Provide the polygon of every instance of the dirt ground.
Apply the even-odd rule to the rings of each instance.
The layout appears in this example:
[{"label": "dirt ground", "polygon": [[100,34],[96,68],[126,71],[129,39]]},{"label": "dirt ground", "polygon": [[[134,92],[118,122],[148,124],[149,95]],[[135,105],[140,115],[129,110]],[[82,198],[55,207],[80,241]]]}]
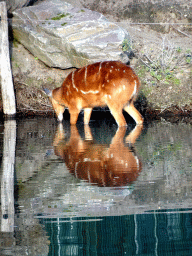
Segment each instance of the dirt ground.
[{"label": "dirt ground", "polygon": [[111,21],[118,22],[118,24],[129,32],[133,40],[132,47],[135,57],[131,61],[131,66],[133,67],[140,78],[142,85],[141,91],[139,99],[142,107],[143,100],[145,100],[146,109],[148,113],[154,112],[155,115],[164,116],[171,116],[171,117],[180,115],[187,116],[191,119],[192,105],[192,25],[184,15],[179,17],[173,12],[166,12],[156,11],[155,24],[148,23],[146,18],[145,23],[137,23],[135,18],[130,17],[130,18],[121,20],[118,16],[115,17],[110,14],[106,14],[106,17]]},{"label": "dirt ground", "polygon": [[168,33],[161,33],[153,29],[147,25],[128,25],[130,24],[122,21],[121,26],[125,28],[132,35],[133,43],[133,50],[135,54],[135,58],[131,61],[131,65],[133,66],[140,78],[142,83],[142,94],[146,97],[148,104],[148,109],[155,110],[162,114],[165,113],[172,112],[176,114],[189,114],[192,110],[192,42],[191,44],[192,36],[191,31],[185,31],[185,27],[181,25],[170,26]]}]

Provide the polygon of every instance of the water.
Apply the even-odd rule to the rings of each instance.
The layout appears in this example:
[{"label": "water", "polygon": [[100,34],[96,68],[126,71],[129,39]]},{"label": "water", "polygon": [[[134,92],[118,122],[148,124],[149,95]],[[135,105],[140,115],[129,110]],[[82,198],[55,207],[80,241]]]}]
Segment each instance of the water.
[{"label": "water", "polygon": [[92,121],[90,127],[84,126],[80,119],[77,127],[70,127],[68,119],[63,125],[58,125],[54,118],[36,118],[32,119],[12,120],[0,123],[1,191],[1,208],[0,255],[116,255],[192,255],[192,139],[192,126],[183,122],[172,124],[163,120],[150,123],[145,125],[143,130],[131,124],[125,129],[120,129],[111,121]]}]

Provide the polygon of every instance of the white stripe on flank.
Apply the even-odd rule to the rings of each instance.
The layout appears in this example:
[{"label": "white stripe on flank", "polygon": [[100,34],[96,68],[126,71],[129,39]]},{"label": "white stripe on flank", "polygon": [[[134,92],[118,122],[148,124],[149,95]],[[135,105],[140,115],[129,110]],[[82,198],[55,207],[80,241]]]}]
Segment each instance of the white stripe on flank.
[{"label": "white stripe on flank", "polygon": [[137,83],[135,79],[135,85],[133,95],[135,95],[137,91]]},{"label": "white stripe on flank", "polygon": [[99,75],[102,67],[102,62],[100,62],[98,74],[99,72]]},{"label": "white stripe on flank", "polygon": [[78,88],[75,86],[74,79],[74,70],[72,73],[72,82],[73,88],[75,88],[78,92]]},{"label": "white stripe on flank", "polygon": [[86,91],[81,90],[81,91],[83,94],[87,94],[90,93],[95,94],[99,93],[98,89],[97,91],[90,90],[85,92]]},{"label": "white stripe on flank", "polygon": [[84,80],[86,87],[87,85],[87,67],[86,65],[85,70]]},{"label": "white stripe on flank", "polygon": [[135,85],[134,90],[132,94],[131,99],[136,95],[137,89],[137,83],[135,79]]}]

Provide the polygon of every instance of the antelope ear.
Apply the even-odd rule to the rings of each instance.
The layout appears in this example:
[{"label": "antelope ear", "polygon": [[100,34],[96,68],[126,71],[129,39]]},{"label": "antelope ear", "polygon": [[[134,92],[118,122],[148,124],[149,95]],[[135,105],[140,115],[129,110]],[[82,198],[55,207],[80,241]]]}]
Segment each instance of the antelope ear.
[{"label": "antelope ear", "polygon": [[52,91],[46,88],[42,88],[45,93],[50,97],[52,97]]}]

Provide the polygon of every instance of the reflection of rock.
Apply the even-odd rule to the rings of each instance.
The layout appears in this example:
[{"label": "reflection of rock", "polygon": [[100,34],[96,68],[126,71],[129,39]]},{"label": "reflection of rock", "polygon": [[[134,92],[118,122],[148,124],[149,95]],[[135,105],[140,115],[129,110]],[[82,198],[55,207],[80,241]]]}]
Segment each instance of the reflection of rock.
[{"label": "reflection of rock", "polygon": [[45,119],[40,117],[36,119],[18,120],[17,125],[17,137],[16,156],[15,173],[16,177],[19,182],[25,182],[34,176],[38,170],[41,170],[46,156],[47,147],[52,143],[52,138],[54,135],[56,129],[54,119]]},{"label": "reflection of rock", "polygon": [[[60,124],[57,131],[54,142],[55,150],[55,154],[60,156],[65,162],[71,173],[73,173],[76,177],[87,181],[91,183],[106,187],[124,186],[133,182],[136,180],[141,170],[141,163],[132,147],[126,147],[123,142],[126,130],[125,126],[118,129],[110,145],[96,144],[93,141],[92,135],[89,126],[85,126],[85,141],[81,138],[77,130],[76,126],[71,126],[71,136],[69,142],[66,143],[64,139],[64,133],[63,129],[62,124]],[[136,126],[134,130],[126,137],[126,141],[134,143],[136,139],[140,134],[143,126]]]},{"label": "reflection of rock", "polygon": [[[67,68],[72,67],[81,67],[89,63],[104,60],[122,60],[122,50],[121,50],[124,39],[127,39],[127,46],[131,41],[128,32],[121,28],[117,25],[109,21],[100,13],[91,11],[85,8],[82,9],[75,7],[68,3],[58,0],[53,1],[47,0],[35,6],[23,8],[15,11],[13,21],[13,30],[15,38],[23,44],[31,53],[37,57],[47,65],[51,67]],[[127,60],[124,55],[125,63]]]}]

